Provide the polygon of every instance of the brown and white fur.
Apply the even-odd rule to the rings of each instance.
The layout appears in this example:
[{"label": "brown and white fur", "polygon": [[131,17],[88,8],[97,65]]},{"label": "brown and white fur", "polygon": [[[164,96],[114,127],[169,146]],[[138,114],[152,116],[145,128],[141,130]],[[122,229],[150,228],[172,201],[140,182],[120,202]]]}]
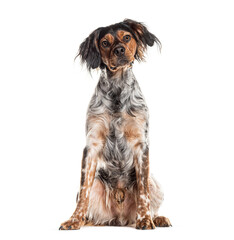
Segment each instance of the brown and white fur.
[{"label": "brown and white fur", "polygon": [[142,60],[147,46],[153,46],[156,42],[160,47],[160,41],[141,23],[127,19],[122,22],[106,27],[98,28],[87,37],[81,45],[78,54],[89,69],[100,68],[102,72],[94,94],[88,107],[86,127],[87,142],[83,152],[80,189],[77,206],[71,218],[60,226],[60,230],[78,229],[85,225],[110,225],[125,226],[135,224],[137,229],[153,229],[157,226],[172,226],[168,218],[158,216],[158,210],[163,200],[163,194],[158,183],[150,176],[149,167],[148,124],[148,109],[139,86],[132,72],[132,65],[135,59]]}]

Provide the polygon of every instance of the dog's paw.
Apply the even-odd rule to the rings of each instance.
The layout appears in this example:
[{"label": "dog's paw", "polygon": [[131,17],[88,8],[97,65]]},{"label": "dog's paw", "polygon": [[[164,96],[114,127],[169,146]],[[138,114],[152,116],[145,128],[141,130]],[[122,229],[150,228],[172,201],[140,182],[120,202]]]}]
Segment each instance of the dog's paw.
[{"label": "dog's paw", "polygon": [[168,218],[161,216],[159,216],[155,218],[154,217],[153,221],[156,227],[168,227],[172,226],[170,220]]},{"label": "dog's paw", "polygon": [[68,220],[62,223],[59,229],[60,230],[76,230],[81,228],[85,223],[85,222],[84,218],[79,219],[77,218],[72,218],[74,217],[71,218]]},{"label": "dog's paw", "polygon": [[149,217],[144,217],[144,218],[140,220],[138,219],[136,222],[136,229],[146,230],[149,229],[154,229],[155,227],[155,226],[151,218]]}]

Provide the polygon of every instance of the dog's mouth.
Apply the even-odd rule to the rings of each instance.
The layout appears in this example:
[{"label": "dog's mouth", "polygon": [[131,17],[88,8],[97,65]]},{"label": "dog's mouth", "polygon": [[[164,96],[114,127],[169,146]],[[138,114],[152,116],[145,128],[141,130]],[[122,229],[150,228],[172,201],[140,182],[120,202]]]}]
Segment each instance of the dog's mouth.
[{"label": "dog's mouth", "polygon": [[116,65],[112,64],[114,65],[110,64],[109,69],[112,71],[117,71],[118,69],[126,67],[126,66],[131,67],[133,65],[134,61],[128,62],[130,61],[125,60],[122,60],[118,61]]}]

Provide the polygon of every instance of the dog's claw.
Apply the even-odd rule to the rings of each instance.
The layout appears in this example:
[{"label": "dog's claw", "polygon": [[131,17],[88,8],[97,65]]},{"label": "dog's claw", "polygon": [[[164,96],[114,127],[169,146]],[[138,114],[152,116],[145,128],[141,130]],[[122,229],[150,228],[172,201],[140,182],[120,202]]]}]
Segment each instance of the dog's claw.
[{"label": "dog's claw", "polygon": [[71,228],[71,226],[69,226],[68,229],[69,231]]},{"label": "dog's claw", "polygon": [[59,230],[63,230],[63,227],[61,226],[60,225]]},{"label": "dog's claw", "polygon": [[142,230],[145,230],[146,228],[146,226],[144,226],[143,225]]}]

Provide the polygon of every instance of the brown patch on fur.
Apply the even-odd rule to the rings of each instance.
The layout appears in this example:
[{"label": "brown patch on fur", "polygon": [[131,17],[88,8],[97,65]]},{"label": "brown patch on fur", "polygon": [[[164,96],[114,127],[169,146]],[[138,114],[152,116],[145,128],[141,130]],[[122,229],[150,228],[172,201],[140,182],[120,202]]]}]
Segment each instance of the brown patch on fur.
[{"label": "brown patch on fur", "polygon": [[87,132],[90,132],[95,125],[96,131],[94,132],[98,135],[94,137],[96,138],[97,136],[98,140],[105,140],[105,138],[107,135],[109,130],[109,126],[110,118],[109,114],[105,113],[97,115],[89,115],[87,118]]},{"label": "brown patch on fur", "polygon": [[119,189],[114,189],[114,199],[118,202],[116,203],[120,204],[124,201],[125,197],[125,193],[124,189],[121,189],[117,188]]},{"label": "brown patch on fur", "polygon": [[[135,57],[134,58],[137,47],[137,44],[135,40],[129,32],[122,30],[118,30],[115,38],[112,34],[108,33],[100,40],[99,45],[102,61],[106,64],[110,71],[114,72],[125,66],[131,65],[129,64],[134,61]],[[123,46],[125,49],[125,57],[127,61],[127,63],[126,64],[122,66],[118,66],[117,62],[119,57],[114,54],[114,50],[117,45],[119,46]],[[130,41],[126,42],[123,38],[127,35],[131,37]],[[103,45],[103,41],[108,41],[108,46],[104,47]],[[114,70],[112,68],[118,68]]]},{"label": "brown patch on fur", "polygon": [[[119,40],[123,45],[125,48],[125,54],[127,57],[131,62],[134,61],[134,56],[137,48],[137,44],[135,40],[131,34],[131,33],[128,32],[123,30],[119,30],[118,32],[117,30],[117,36]],[[125,42],[123,39],[125,35],[129,35],[131,38],[132,39],[128,42]]]},{"label": "brown patch on fur", "polygon": [[[118,43],[114,45],[110,52],[110,65],[119,67],[118,65],[118,61],[119,57],[114,54],[114,50],[116,46],[123,47],[124,47],[125,51],[124,56],[127,61],[127,62],[124,66],[130,65],[130,63],[134,61],[135,57],[134,58],[137,47],[137,45],[135,40],[129,32],[121,30],[119,30],[118,32],[117,30],[116,38],[118,39]],[[127,42],[125,41],[123,37],[127,35],[128,35],[132,38]],[[122,66],[121,67],[122,69]]]},{"label": "brown patch on fur", "polygon": [[144,193],[146,196],[149,195],[149,152],[148,148],[147,148],[144,153],[143,159],[142,159],[144,167],[143,170],[144,180],[143,185],[144,183]]},{"label": "brown patch on fur", "polygon": [[[109,58],[110,50],[112,43],[113,45],[114,40],[114,36],[109,33],[107,34],[100,40],[99,44],[100,48],[100,52],[102,57],[103,62],[108,66],[109,66]],[[109,47],[105,47],[102,45],[103,41],[108,41],[108,42],[110,45]]]},{"label": "brown patch on fur", "polygon": [[172,226],[170,220],[167,218],[163,216],[159,216],[155,218],[154,217],[153,221],[156,227],[168,227]]},{"label": "brown patch on fur", "polygon": [[125,128],[124,135],[128,141],[132,141],[132,140],[140,138],[141,135],[140,134],[137,130],[139,129],[133,127],[129,125]]},{"label": "brown patch on fur", "polygon": [[100,41],[100,45],[102,46],[103,49],[103,46],[101,45],[104,40],[107,40],[111,45],[114,41],[114,36],[111,34],[110,33],[106,34]]},{"label": "brown patch on fur", "polygon": [[134,146],[134,160],[136,173],[137,185],[137,207],[136,224],[136,228],[141,229],[151,229],[155,228],[150,215],[150,208],[149,187],[149,160],[148,149],[147,147],[144,151],[144,146],[141,142],[137,142]]},{"label": "brown patch on fur", "polygon": [[141,45],[138,45],[137,51],[138,53],[139,58],[142,62],[144,59],[144,55],[145,47]]},{"label": "brown patch on fur", "polygon": [[142,132],[142,129],[144,129],[145,119],[144,115],[139,114],[135,113],[135,117],[133,117],[128,114],[124,113],[122,116],[124,120],[124,134],[126,138],[129,142],[134,142],[137,144],[136,146],[137,148],[139,143],[140,144],[142,138],[144,134],[144,132]]}]

